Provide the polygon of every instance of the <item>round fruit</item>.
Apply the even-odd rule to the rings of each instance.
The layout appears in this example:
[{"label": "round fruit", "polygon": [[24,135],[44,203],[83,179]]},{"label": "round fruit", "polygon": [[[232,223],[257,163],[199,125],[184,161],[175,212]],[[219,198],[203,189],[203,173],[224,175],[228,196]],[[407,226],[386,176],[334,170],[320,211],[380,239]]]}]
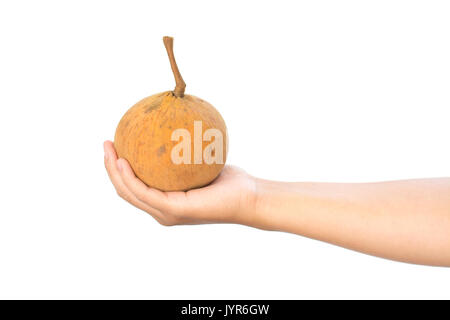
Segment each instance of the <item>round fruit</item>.
[{"label": "round fruit", "polygon": [[184,94],[185,84],[178,69],[173,53],[173,38],[163,37],[176,83],[174,91],[163,92],[143,99],[128,110],[121,120],[116,130],[114,144],[119,157],[126,159],[130,164],[137,177],[149,186],[165,191],[182,191],[205,186],[217,177],[225,164],[227,152],[227,132],[225,123],[218,111],[209,103],[197,97]]}]

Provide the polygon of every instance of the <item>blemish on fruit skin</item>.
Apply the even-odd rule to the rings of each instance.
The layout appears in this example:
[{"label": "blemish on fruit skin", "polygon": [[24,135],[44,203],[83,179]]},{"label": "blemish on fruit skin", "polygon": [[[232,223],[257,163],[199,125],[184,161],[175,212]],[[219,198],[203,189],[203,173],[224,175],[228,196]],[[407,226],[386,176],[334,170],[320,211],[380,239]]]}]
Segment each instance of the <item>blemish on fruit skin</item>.
[{"label": "blemish on fruit skin", "polygon": [[161,104],[161,99],[157,99],[148,106],[145,109],[144,113],[148,113],[158,108]]},{"label": "blemish on fruit skin", "polygon": [[157,155],[158,157],[165,153],[166,152],[166,148],[165,145],[163,145],[159,147],[157,151]]}]

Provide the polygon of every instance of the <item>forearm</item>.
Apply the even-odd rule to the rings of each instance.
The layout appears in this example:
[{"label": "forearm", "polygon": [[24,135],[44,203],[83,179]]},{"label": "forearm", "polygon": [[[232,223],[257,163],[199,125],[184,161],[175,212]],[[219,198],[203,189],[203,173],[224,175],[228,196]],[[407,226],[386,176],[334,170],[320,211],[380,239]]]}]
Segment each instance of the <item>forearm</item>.
[{"label": "forearm", "polygon": [[450,179],[442,178],[376,183],[354,184],[319,183],[287,183],[257,180],[257,200],[255,218],[252,224],[263,229],[285,231],[328,242],[351,249],[382,257],[413,263],[450,266]]}]

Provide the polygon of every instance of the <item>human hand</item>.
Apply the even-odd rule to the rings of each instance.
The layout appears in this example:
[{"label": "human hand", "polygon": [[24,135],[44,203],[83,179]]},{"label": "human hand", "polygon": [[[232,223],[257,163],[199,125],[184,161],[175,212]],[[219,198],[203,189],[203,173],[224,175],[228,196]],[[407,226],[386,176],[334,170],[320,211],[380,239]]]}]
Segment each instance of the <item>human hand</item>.
[{"label": "human hand", "polygon": [[124,159],[118,159],[112,142],[107,140],[104,144],[105,158],[105,166],[109,176],[119,196],[136,207],[148,213],[161,224],[168,226],[180,224],[225,223],[238,223],[251,225],[255,215],[256,195],[256,180],[241,169],[231,166],[225,166],[220,175],[208,186],[183,192],[163,192],[147,186],[137,178],[128,162]]}]

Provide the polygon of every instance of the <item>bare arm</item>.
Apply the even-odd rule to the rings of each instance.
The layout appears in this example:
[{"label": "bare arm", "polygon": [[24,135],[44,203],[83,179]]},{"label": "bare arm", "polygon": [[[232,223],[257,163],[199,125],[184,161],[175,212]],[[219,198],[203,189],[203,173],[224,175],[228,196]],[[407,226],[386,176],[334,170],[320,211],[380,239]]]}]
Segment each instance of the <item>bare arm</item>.
[{"label": "bare arm", "polygon": [[257,207],[259,227],[266,229],[285,231],[328,242],[351,249],[386,258],[413,263],[450,266],[450,178],[439,178],[376,183],[352,184],[326,183],[287,183],[258,180],[258,196]]}]

